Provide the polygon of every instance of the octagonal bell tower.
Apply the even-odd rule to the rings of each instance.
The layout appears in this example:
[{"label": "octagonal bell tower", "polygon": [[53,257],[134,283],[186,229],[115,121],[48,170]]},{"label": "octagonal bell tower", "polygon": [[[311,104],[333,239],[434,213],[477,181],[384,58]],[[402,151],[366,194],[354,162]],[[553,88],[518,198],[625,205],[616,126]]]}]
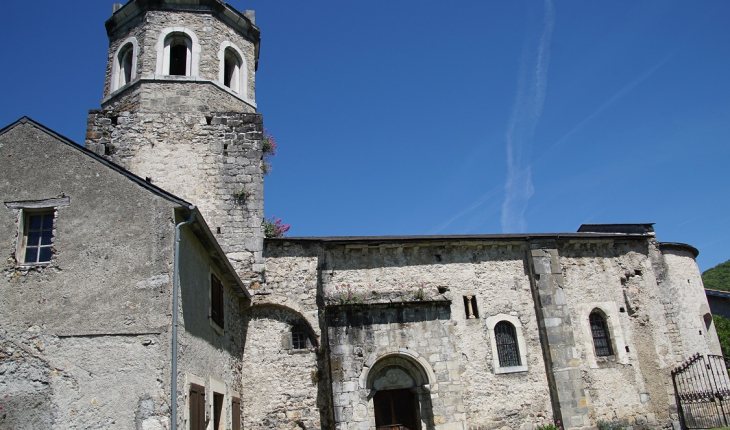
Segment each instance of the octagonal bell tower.
[{"label": "octagonal bell tower", "polygon": [[87,124],[86,147],[197,206],[244,282],[255,282],[263,268],[262,250],[263,246],[263,205],[262,116],[256,112],[255,93],[255,74],[258,62],[260,31],[255,25],[253,11],[239,12],[220,0],[132,0],[124,5],[116,5],[106,27],[110,43],[101,110],[90,110]]}]

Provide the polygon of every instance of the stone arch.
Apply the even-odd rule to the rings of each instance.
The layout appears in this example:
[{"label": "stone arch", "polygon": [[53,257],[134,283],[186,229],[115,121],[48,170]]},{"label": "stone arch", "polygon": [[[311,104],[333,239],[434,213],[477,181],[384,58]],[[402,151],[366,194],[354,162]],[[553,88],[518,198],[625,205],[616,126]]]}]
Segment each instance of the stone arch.
[{"label": "stone arch", "polygon": [[170,48],[167,42],[172,37],[179,35],[189,41],[189,54],[190,56],[188,60],[189,66],[186,70],[186,76],[194,77],[199,75],[199,61],[201,49],[198,39],[194,32],[184,27],[169,27],[161,30],[156,47],[157,55],[156,70],[155,75],[169,75],[169,62]]},{"label": "stone arch", "polygon": [[368,410],[370,418],[370,426],[395,424],[395,421],[383,422],[384,416],[383,410],[394,411],[393,419],[397,413],[401,413],[405,420],[412,418],[418,429],[430,429],[434,428],[431,398],[431,388],[436,381],[434,373],[427,361],[409,351],[398,351],[384,354],[379,357],[364,370],[361,381],[368,392]]},{"label": "stone arch", "polygon": [[[259,311],[265,311],[267,308],[275,311],[274,314],[279,314],[278,319],[292,325],[299,325],[304,326],[307,331],[312,335],[317,345],[320,343],[320,334],[314,329],[315,325],[300,311],[284,304],[278,303],[265,302],[255,304],[249,307],[242,312],[245,319],[247,315],[250,315]],[[284,316],[289,313],[289,318]]]},{"label": "stone arch", "polygon": [[[112,72],[110,84],[110,92],[113,92],[126,85],[136,78],[137,70],[138,43],[136,37],[129,37],[122,42],[114,54],[112,62]],[[130,62],[124,61],[131,58]]]},{"label": "stone arch", "polygon": [[[323,357],[314,346],[319,343],[319,337],[308,320],[303,314],[292,308],[276,303],[257,303],[242,311],[244,345],[241,372],[241,380],[242,386],[241,397],[243,408],[249,412],[244,415],[243,428],[290,428],[300,424],[308,428],[321,428],[322,417],[321,413],[326,410],[325,396],[320,395],[327,383],[325,363]],[[310,347],[300,348],[293,345],[291,335],[295,327],[305,327],[315,340]],[[290,394],[297,393],[296,397]]]}]

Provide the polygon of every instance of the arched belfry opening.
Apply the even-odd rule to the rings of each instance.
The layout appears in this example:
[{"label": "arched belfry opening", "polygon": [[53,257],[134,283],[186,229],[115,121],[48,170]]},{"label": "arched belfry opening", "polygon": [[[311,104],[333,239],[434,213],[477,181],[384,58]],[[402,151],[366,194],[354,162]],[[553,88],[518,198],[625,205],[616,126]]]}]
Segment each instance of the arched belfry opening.
[{"label": "arched belfry opening", "polygon": [[390,429],[409,430],[427,430],[433,428],[430,381],[427,372],[419,362],[411,357],[399,354],[384,357],[377,361],[369,372],[367,380],[369,392],[371,419],[371,425],[380,430]]}]

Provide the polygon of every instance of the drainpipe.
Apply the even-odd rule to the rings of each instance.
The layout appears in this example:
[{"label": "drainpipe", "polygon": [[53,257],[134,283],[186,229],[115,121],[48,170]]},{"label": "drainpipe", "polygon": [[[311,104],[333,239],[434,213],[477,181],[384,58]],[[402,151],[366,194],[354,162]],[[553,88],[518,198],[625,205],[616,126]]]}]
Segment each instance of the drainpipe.
[{"label": "drainpipe", "polygon": [[188,208],[192,211],[189,219],[176,225],[175,232],[174,264],[173,273],[173,298],[172,321],[172,361],[171,380],[172,384],[171,389],[171,430],[177,430],[177,361],[178,357],[177,352],[177,344],[178,312],[179,302],[178,298],[179,284],[180,236],[181,227],[190,223],[195,219],[195,213],[196,207],[193,205]]}]

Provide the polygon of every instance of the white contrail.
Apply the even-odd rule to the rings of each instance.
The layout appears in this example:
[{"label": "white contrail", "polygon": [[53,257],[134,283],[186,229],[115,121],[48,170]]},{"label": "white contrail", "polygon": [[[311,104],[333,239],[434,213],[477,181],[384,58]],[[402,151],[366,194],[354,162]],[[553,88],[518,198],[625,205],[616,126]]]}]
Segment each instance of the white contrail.
[{"label": "white contrail", "polygon": [[605,110],[632,91],[632,90],[649,77],[658,69],[666,63],[669,59],[673,57],[674,53],[671,53],[665,57],[652,67],[627,84],[614,94],[595,111],[574,127],[550,147],[548,151],[549,152],[559,146],[583,128],[584,125],[588,123]]},{"label": "white contrail", "polygon": [[507,164],[507,177],[505,187],[505,197],[502,207],[501,225],[503,233],[525,232],[526,226],[524,215],[528,202],[534,191],[531,178],[530,152],[533,134],[541,115],[546,91],[550,41],[555,19],[553,0],[545,0],[543,26],[536,57],[532,58],[528,55],[530,47],[526,42],[523,52],[518,81],[518,90],[506,136]]}]

